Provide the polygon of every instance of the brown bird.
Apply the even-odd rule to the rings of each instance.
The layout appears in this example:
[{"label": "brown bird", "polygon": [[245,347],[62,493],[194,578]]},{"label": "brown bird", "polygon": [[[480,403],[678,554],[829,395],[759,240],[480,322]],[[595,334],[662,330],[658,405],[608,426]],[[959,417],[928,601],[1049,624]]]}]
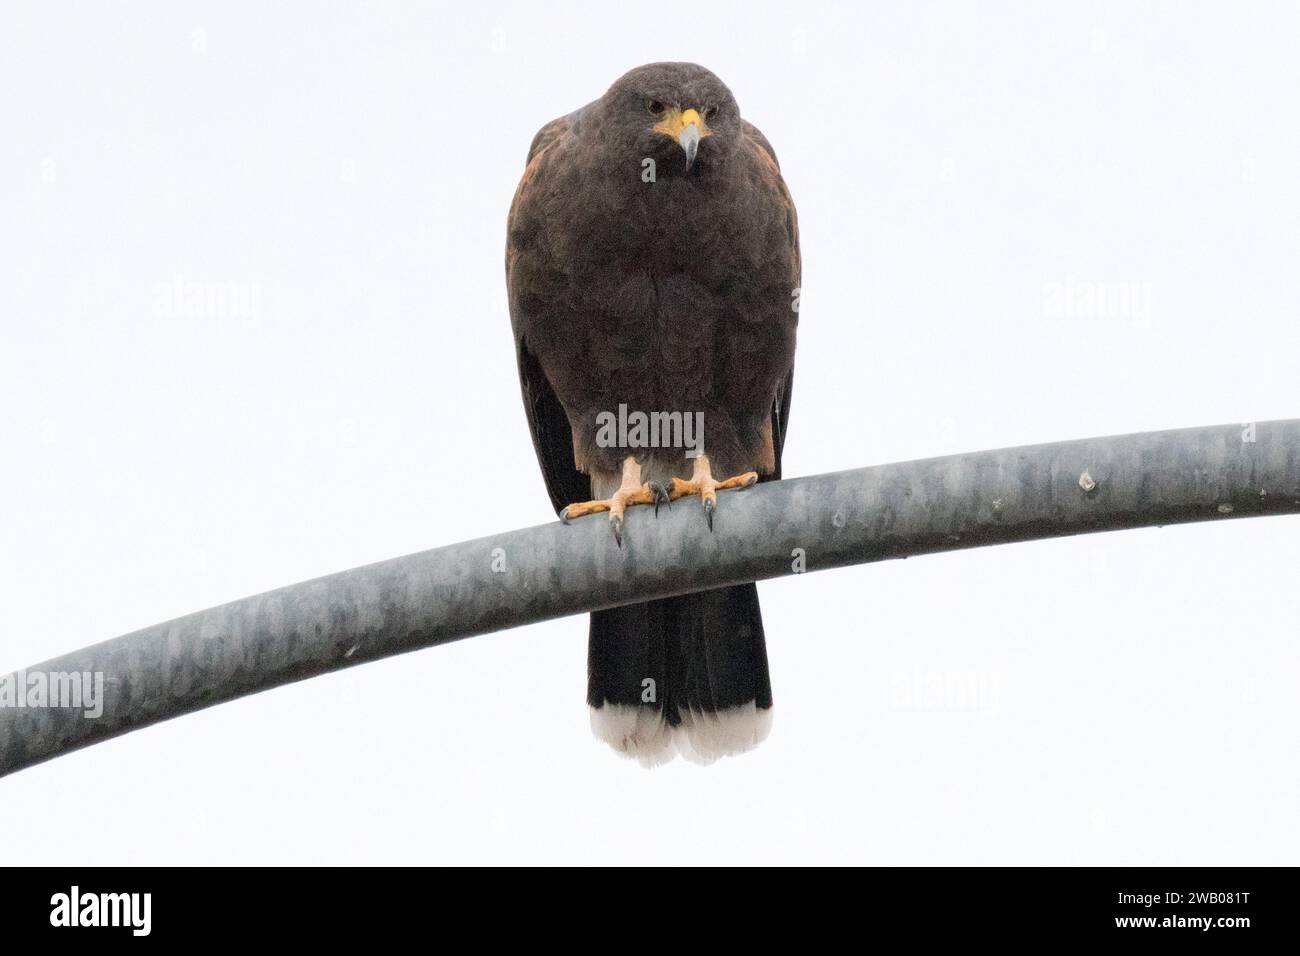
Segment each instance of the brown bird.
[{"label": "brown bird", "polygon": [[[509,300],[525,409],[548,492],[563,521],[604,512],[621,548],[625,508],[696,497],[712,530],[720,491],[778,478],[790,407],[801,271],[796,212],[770,143],[742,116],[732,92],[710,71],[691,63],[656,63],[630,70],[593,103],[545,125],[535,136],[509,213],[506,261]],[[594,732],[617,750],[648,765],[671,759],[675,750],[705,761],[749,749],[767,736],[772,700],[758,595],[753,583],[596,612],[590,618],[588,699]]]}]

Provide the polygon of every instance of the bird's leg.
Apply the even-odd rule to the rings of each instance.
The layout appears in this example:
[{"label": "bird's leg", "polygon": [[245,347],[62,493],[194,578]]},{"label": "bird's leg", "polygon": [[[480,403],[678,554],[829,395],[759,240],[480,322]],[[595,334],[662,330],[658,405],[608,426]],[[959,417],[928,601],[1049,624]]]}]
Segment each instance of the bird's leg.
[{"label": "bird's leg", "polygon": [[708,456],[702,454],[694,460],[692,479],[688,481],[674,477],[670,496],[673,500],[690,495],[700,495],[710,530],[713,530],[713,517],[717,503],[716,491],[734,488],[747,488],[758,482],[757,472],[751,471],[719,481],[712,477]]},{"label": "bird's leg", "polygon": [[559,515],[561,521],[567,524],[571,519],[589,514],[607,511],[616,542],[621,548],[623,516],[627,506],[641,504],[654,504],[657,515],[659,504],[670,503],[670,497],[666,488],[658,482],[641,482],[641,465],[631,456],[624,458],[621,483],[617,490],[607,499],[582,502],[571,504],[564,508]]}]

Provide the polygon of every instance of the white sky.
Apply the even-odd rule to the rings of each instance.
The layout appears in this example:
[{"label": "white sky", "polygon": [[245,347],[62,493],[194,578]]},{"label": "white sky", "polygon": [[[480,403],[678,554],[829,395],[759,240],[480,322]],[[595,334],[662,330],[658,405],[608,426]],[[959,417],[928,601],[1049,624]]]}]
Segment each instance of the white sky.
[{"label": "white sky", "polygon": [[[5,293],[0,371],[0,485],[7,505],[0,542],[0,673],[210,605],[340,569],[551,518],[519,399],[503,285],[504,217],[532,135],[542,123],[592,99],[626,68],[656,59],[695,59],[719,73],[776,147],[800,212],[805,270],[788,475],[1057,439],[1300,415],[1300,150],[1296,4],[703,4],[352,5],[6,4],[0,19],[0,275]],[[586,619],[570,618],[372,664],[184,717],[0,780],[0,864],[423,862],[1295,863],[1300,844],[1298,520],[1289,518],[1170,528],[990,549],[812,575],[761,585],[777,708],[773,735],[757,752],[703,769],[682,762],[648,773],[592,738],[584,704]],[[164,292],[176,279],[255,294],[256,314],[172,308]],[[1089,306],[1086,294],[1110,291],[1116,307]]]}]

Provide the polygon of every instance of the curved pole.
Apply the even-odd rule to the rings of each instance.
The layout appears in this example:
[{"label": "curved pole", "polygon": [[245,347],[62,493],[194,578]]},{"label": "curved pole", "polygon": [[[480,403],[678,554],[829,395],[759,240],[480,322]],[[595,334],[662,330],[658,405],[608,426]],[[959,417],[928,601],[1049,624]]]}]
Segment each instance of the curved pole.
[{"label": "curved pole", "polygon": [[[249,597],[87,647],[0,680],[0,776],[75,749],[201,708],[341,668],[466,637],[572,614],[723,585],[895,558],[1076,534],[1185,522],[1300,513],[1300,419],[1109,437],[973,453],[865,468],[765,484],[721,496],[712,534],[698,506],[684,500],[655,516],[650,508],[629,509],[622,548],[617,546],[603,515],[517,530],[401,557]],[[101,715],[87,716],[97,704],[66,707],[74,674],[92,694],[96,675],[102,675]],[[44,680],[47,706],[31,706]]]}]

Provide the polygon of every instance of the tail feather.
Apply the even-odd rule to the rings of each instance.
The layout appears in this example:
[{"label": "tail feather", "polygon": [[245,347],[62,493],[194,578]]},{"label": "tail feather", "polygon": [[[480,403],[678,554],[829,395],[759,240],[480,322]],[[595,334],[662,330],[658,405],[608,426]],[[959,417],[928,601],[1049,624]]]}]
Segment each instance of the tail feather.
[{"label": "tail feather", "polygon": [[661,709],[642,705],[622,705],[607,702],[601,706],[589,708],[593,733],[620,753],[638,760],[645,766],[654,766],[671,761],[675,752],[674,730],[665,720]]},{"label": "tail feather", "polygon": [[690,759],[706,762],[751,749],[765,738],[770,728],[772,702],[764,635],[755,584],[746,584],[593,613],[589,646],[589,701],[594,732],[617,751],[651,766],[669,760],[677,750]]},{"label": "tail feather", "polygon": [[698,763],[711,763],[721,757],[745,752],[754,748],[765,739],[770,731],[772,715],[771,707],[761,708],[752,702],[711,713],[694,710],[686,711],[682,716],[682,722],[675,737],[677,748],[687,760]]}]

